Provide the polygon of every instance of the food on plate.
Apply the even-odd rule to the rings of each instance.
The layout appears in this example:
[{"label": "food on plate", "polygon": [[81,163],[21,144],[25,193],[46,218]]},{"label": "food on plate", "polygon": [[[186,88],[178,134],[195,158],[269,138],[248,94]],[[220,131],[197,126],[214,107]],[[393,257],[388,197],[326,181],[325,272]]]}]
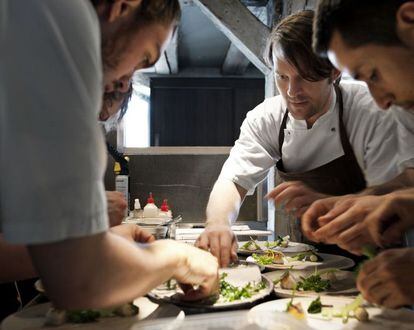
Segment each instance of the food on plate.
[{"label": "food on plate", "polygon": [[321,312],[322,310],[322,304],[319,296],[314,300],[312,301],[307,310],[308,313],[311,314],[316,314]]},{"label": "food on plate", "polygon": [[342,318],[342,323],[347,323],[350,318],[355,318],[361,322],[365,322],[369,321],[369,315],[367,311],[363,305],[364,301],[363,300],[362,295],[358,295],[352,302],[346,305],[342,308],[338,310],[331,307],[329,308],[322,308],[322,317],[329,319],[336,317]]},{"label": "food on plate", "polygon": [[131,303],[127,303],[114,308],[105,309],[83,310],[77,310],[71,311],[61,310],[51,307],[46,314],[46,318],[45,323],[46,326],[58,326],[63,324],[67,322],[74,323],[88,323],[97,321],[100,317],[111,317],[116,316],[127,317],[132,316],[138,314],[139,308]]},{"label": "food on plate", "polygon": [[218,300],[225,302],[230,302],[250,298],[256,293],[265,288],[265,283],[261,282],[257,284],[253,283],[248,283],[244,286],[240,287],[235,286],[227,282],[225,279],[228,275],[226,273],[222,273],[220,277],[220,296]]},{"label": "food on plate", "polygon": [[323,261],[323,258],[318,255],[315,251],[309,251],[305,252],[302,252],[290,257],[286,257],[289,262],[296,261],[303,261],[318,262]]},{"label": "food on plate", "polygon": [[294,295],[292,298],[288,303],[286,307],[286,311],[297,319],[302,319],[306,316],[305,315],[304,311],[300,302],[296,304],[293,304]]},{"label": "food on plate", "polygon": [[280,279],[280,284],[281,288],[289,290],[293,290],[296,289],[298,282],[296,278],[294,276],[290,271],[286,271],[282,276]]},{"label": "food on plate", "polygon": [[250,239],[250,240],[241,246],[242,251],[243,250],[252,251],[262,251],[262,249],[254,239]]},{"label": "food on plate", "polygon": [[260,265],[282,264],[284,264],[284,259],[285,257],[283,253],[279,251],[267,250],[265,253],[260,255],[256,254],[252,254],[252,256],[256,263]]},{"label": "food on plate", "polygon": [[270,249],[277,247],[281,247],[285,248],[288,247],[290,240],[290,236],[288,235],[282,237],[278,235],[278,236],[277,240],[272,242],[270,241],[265,242],[265,247],[269,248]]},{"label": "food on plate", "polygon": [[[69,311],[57,309],[52,305],[47,312],[45,316],[45,326],[58,326],[63,324],[67,322],[74,323],[86,323],[98,321],[97,320],[102,317],[112,317],[116,316],[127,317],[137,315],[140,309],[131,302],[117,306],[112,308],[102,309],[78,310]],[[41,279],[35,282],[35,287],[40,293],[44,294],[45,292]]]},{"label": "food on plate", "polygon": [[307,277],[303,277],[301,276],[299,281],[298,281],[296,289],[298,290],[307,291],[311,291],[320,292],[325,291],[330,288],[331,284],[331,282],[330,281],[326,279],[322,279],[321,275],[317,273],[315,273]]}]

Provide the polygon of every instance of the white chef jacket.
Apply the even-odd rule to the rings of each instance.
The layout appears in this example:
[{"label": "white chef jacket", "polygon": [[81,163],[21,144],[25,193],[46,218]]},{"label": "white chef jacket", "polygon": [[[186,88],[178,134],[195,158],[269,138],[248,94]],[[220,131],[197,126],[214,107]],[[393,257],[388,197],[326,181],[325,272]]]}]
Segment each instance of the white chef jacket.
[{"label": "white chef jacket", "polygon": [[[386,112],[379,109],[370,95],[366,86],[359,83],[347,81],[340,84],[343,97],[343,103],[344,107],[343,120],[349,139],[359,165],[363,172],[368,185],[380,184],[393,178],[400,173],[398,153],[398,138],[396,132],[396,119],[392,112]],[[280,158],[279,147],[279,132],[286,107],[280,95],[268,99],[249,112],[241,127],[240,136],[231,150],[229,157],[223,166],[219,180],[231,180],[252,193],[259,182],[265,179],[269,171]],[[307,129],[306,120],[296,120],[289,112],[285,133],[285,139],[282,147],[283,163],[287,172],[308,171],[328,163],[344,154],[340,139],[338,117],[339,108],[334,91],[334,97],[327,112],[317,119],[312,128]]]},{"label": "white chef jacket", "polygon": [[31,244],[52,242],[104,232],[108,227],[106,200],[103,181],[106,159],[104,140],[97,121],[102,99],[102,73],[99,20],[90,1],[80,0],[60,1],[52,0],[32,1],[22,0],[0,0],[0,174],[0,226],[5,238],[12,243]]}]

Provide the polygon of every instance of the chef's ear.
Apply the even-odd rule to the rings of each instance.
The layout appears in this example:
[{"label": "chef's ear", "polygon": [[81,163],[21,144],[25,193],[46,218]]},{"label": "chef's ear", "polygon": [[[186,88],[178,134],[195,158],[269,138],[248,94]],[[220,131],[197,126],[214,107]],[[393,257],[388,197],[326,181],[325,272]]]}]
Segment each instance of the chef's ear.
[{"label": "chef's ear", "polygon": [[396,18],[396,25],[397,33],[401,41],[409,47],[414,48],[414,1],[409,1],[402,4],[397,11]]},{"label": "chef's ear", "polygon": [[141,4],[142,0],[112,0],[110,4],[110,6],[108,16],[108,22],[111,23],[122,17],[128,16],[130,14]]},{"label": "chef's ear", "polygon": [[330,83],[334,83],[339,80],[340,80],[341,74],[341,72],[335,68],[333,68],[331,72],[331,74],[329,80]]}]

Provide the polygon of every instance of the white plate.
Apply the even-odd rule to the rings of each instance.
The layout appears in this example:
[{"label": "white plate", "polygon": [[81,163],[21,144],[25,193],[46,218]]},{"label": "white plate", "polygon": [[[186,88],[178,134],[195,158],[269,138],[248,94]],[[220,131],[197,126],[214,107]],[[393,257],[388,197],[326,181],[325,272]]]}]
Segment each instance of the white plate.
[{"label": "white plate", "polygon": [[[320,314],[308,314],[306,311],[311,302],[315,298],[309,298],[299,297],[294,299],[294,303],[300,302],[306,314],[306,322],[312,329],[325,330],[353,329],[364,330],[412,330],[414,322],[414,312],[407,309],[391,310],[387,310],[374,307],[366,307],[370,320],[369,322],[360,322],[356,319],[350,318],[347,324],[343,324],[341,318],[333,318],[329,320],[324,319]],[[265,302],[254,307],[249,312],[254,313],[261,311],[266,311],[270,314],[273,312],[282,312],[286,310],[287,303],[291,300],[288,298]],[[353,301],[351,298],[335,297],[324,296],[320,298],[323,305],[333,305],[335,309],[340,308]]]},{"label": "white plate", "polygon": [[[283,264],[262,265],[268,269],[288,269],[292,267],[297,270],[312,270],[316,267],[319,269],[335,268],[338,269],[347,269],[353,267],[355,264],[353,260],[344,256],[329,254],[317,253],[324,261],[313,262],[307,261],[299,261],[287,262]],[[246,257],[246,261],[256,263],[252,256]]]},{"label": "white plate", "polygon": [[[334,273],[338,281],[333,282],[329,290],[317,293],[313,291],[296,291],[294,296],[305,297],[313,297],[325,295],[336,295],[357,296],[359,292],[358,291],[355,285],[355,273],[348,271],[338,271]],[[291,297],[293,291],[280,288],[280,282],[274,286],[274,290],[277,296],[285,298]],[[269,279],[273,281],[279,279],[283,274],[286,270],[277,270],[265,274]],[[307,276],[311,275],[315,271],[298,271],[292,270],[291,272],[293,276],[297,279],[301,276]]]},{"label": "white plate", "polygon": [[167,319],[141,322],[136,324],[131,330],[195,330],[246,330],[250,329],[273,330],[307,330],[311,329],[307,325],[288,314],[275,312],[270,315],[260,311],[251,313],[248,311],[234,311],[230,312],[226,312],[214,313],[191,315],[181,319]]},{"label": "white plate", "polygon": [[173,305],[162,305],[151,302],[148,298],[142,297],[135,300],[134,304],[139,307],[139,312],[137,315],[130,317],[115,317],[101,318],[96,322],[82,324],[66,323],[58,327],[49,328],[44,326],[45,320],[45,316],[51,305],[50,303],[45,303],[33,306],[11,315],[4,319],[1,325],[1,330],[19,330],[28,329],[32,330],[57,329],[61,330],[84,329],[94,330],[95,329],[129,329],[140,320],[145,319],[152,319],[164,317],[176,317],[181,314],[183,314],[182,310]]},{"label": "white plate", "polygon": [[242,247],[246,242],[238,242],[238,253],[241,255],[250,255],[253,253],[264,253],[263,249],[264,250],[268,250],[279,251],[285,253],[291,254],[296,253],[305,252],[309,251],[314,250],[314,247],[310,245],[304,243],[294,242],[289,242],[288,246],[286,247],[279,247],[267,248],[265,245],[265,241],[256,241],[256,242],[260,247],[262,250],[251,251],[249,250],[242,249]]},{"label": "white plate", "polygon": [[255,294],[251,297],[246,299],[229,302],[221,302],[219,301],[212,304],[208,301],[200,301],[192,302],[181,300],[180,298],[182,291],[177,285],[177,289],[170,290],[166,289],[164,285],[154,289],[146,295],[152,300],[158,302],[162,302],[171,303],[179,306],[194,309],[207,310],[220,310],[238,308],[245,307],[250,305],[256,301],[261,299],[267,296],[272,292],[273,288],[273,283],[268,279],[264,276],[262,276],[262,280],[265,284],[265,288],[261,290]]}]

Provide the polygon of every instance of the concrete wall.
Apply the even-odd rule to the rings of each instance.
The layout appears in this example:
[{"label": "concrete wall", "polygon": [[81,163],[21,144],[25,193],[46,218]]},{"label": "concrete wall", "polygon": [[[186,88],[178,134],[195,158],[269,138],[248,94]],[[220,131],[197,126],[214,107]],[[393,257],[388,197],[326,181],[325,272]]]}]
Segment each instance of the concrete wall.
[{"label": "concrete wall", "polygon": [[[130,202],[132,208],[134,198],[139,198],[143,207],[145,205],[149,192],[153,193],[158,207],[164,198],[168,199],[168,202],[172,210],[175,215],[182,214],[184,222],[205,222],[205,210],[210,192],[221,170],[223,164],[227,157],[227,154],[199,155],[180,155],[163,154],[159,155],[130,155]],[[247,197],[242,207],[239,218],[240,221],[249,221],[257,219],[257,211],[256,194]],[[108,169],[106,179],[106,186],[108,190],[114,189],[113,162],[109,158]]]}]

